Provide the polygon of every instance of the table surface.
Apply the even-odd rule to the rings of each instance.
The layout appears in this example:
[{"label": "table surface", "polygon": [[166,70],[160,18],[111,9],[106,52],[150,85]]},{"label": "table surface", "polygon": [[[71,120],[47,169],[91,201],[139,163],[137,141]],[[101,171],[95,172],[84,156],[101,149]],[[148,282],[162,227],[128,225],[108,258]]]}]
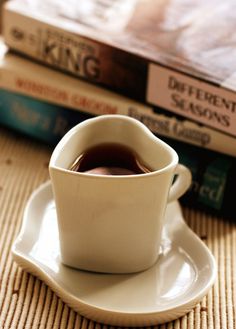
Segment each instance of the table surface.
[{"label": "table surface", "polygon": [[[49,179],[48,164],[52,148],[46,145],[0,127],[0,328],[108,328],[108,326],[96,323],[83,317],[68,306],[42,281],[22,269],[13,261],[11,253],[11,246],[21,227],[23,211],[27,201],[32,192],[42,183]],[[217,262],[218,274],[216,282],[210,291],[196,307],[186,315],[172,322],[158,326],[154,328],[168,329],[172,328],[185,329],[225,328],[230,329],[236,328],[236,214],[234,223],[185,207],[182,212],[187,223],[191,228],[204,242],[212,252]]]}]

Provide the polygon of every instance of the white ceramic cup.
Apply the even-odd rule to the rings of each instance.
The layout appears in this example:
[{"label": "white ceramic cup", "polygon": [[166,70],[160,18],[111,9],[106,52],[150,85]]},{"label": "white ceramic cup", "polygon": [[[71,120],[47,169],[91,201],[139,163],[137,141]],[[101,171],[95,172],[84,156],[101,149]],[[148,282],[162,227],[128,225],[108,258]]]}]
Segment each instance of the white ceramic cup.
[{"label": "white ceramic cup", "polygon": [[[99,272],[118,273],[127,273],[136,272],[147,269],[156,262],[159,254],[162,230],[167,203],[176,200],[186,192],[191,182],[191,173],[185,166],[178,164],[178,156],[174,149],[158,138],[143,124],[137,120],[127,116],[117,115],[103,115],[80,123],[71,129],[61,140],[55,148],[52,154],[49,166],[50,174],[57,212],[61,255],[61,259],[63,263],[75,268]],[[131,148],[137,153],[147,167],[151,168],[151,172],[142,174],[131,175],[107,176],[73,171],[69,169],[76,158],[90,147],[108,142],[122,144]],[[173,177],[177,177],[173,184]]]}]

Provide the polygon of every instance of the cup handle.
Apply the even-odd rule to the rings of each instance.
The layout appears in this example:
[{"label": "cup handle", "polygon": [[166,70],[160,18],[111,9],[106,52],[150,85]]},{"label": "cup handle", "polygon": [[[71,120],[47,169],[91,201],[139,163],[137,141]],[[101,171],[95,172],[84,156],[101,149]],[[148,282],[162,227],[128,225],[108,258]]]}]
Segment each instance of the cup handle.
[{"label": "cup handle", "polygon": [[175,175],[177,175],[177,177],[170,189],[168,197],[168,203],[176,200],[182,196],[187,190],[190,186],[191,185],[192,177],[190,170],[185,166],[181,164],[178,164],[175,170]]}]

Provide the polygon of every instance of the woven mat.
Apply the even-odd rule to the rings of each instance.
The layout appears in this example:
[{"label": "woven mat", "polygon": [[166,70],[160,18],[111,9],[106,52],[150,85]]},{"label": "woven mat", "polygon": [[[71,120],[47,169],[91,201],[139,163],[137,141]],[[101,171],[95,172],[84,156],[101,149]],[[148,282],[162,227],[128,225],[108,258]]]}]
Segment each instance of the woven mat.
[{"label": "woven mat", "polygon": [[[48,163],[52,149],[42,144],[1,128],[0,133],[0,328],[108,328],[108,326],[97,324],[81,316],[68,307],[55,293],[40,280],[24,271],[12,261],[11,252],[11,246],[20,228],[25,205],[31,193],[42,183],[48,180]],[[190,209],[184,208],[183,212],[187,223],[203,240],[215,256],[218,267],[218,279],[206,297],[190,313],[175,321],[155,327],[155,328],[168,329],[174,328],[183,329],[216,329],[223,328],[232,329],[236,328],[236,214],[234,224]]]}]

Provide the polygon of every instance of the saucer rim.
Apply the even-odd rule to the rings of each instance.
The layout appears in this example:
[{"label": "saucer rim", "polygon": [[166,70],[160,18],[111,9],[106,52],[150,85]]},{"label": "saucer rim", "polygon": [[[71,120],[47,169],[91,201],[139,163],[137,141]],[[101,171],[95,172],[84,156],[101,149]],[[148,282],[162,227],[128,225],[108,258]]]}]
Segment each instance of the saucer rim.
[{"label": "saucer rim", "polygon": [[[173,320],[189,312],[208,292],[215,282],[217,275],[216,262],[213,255],[207,246],[188,226],[185,222],[182,216],[182,211],[178,201],[174,201],[178,206],[183,222],[183,227],[182,229],[193,235],[196,240],[200,244],[208,258],[211,275],[204,286],[195,294],[191,298],[187,299],[183,302],[179,302],[171,307],[168,307],[162,310],[150,311],[148,312],[122,311],[115,309],[108,309],[104,307],[97,306],[91,303],[86,302],[66,290],[65,287],[60,286],[59,282],[47,271],[40,264],[35,258],[23,252],[17,247],[26,233],[25,230],[28,219],[28,211],[34,201],[39,195],[47,190],[47,192],[51,192],[51,182],[48,180],[35,189],[29,198],[25,208],[23,219],[20,230],[15,240],[12,245],[11,251],[14,261],[28,272],[34,275],[44,282],[67,304],[77,312],[95,321],[99,321],[105,324],[112,325],[117,325],[132,326],[143,326],[162,323]],[[111,320],[107,322],[103,318],[109,318],[109,314],[112,318],[120,316],[121,320],[115,322]],[[157,317],[161,315],[165,317],[165,313],[172,313],[167,315],[169,320],[157,321]],[[132,316],[136,318],[133,325],[127,318]],[[152,321],[149,319],[152,315],[156,319]],[[91,313],[95,313],[99,313],[94,317]],[[87,309],[93,310],[89,313]],[[99,316],[102,312],[104,315]],[[99,320],[100,317],[103,320]]]}]

